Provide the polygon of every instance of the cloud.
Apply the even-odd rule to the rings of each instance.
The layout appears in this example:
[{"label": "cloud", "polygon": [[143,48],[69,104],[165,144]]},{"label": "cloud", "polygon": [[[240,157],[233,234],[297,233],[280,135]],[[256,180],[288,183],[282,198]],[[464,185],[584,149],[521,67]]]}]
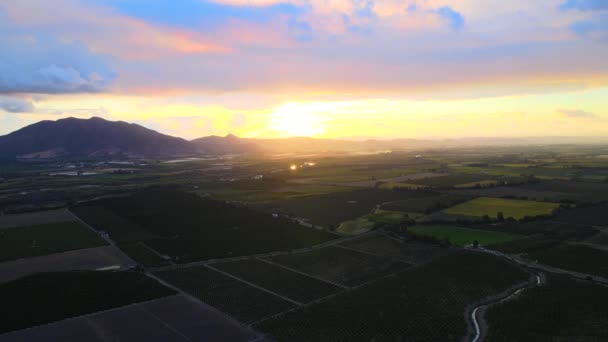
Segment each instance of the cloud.
[{"label": "cloud", "polygon": [[596,118],[597,116],[593,113],[581,110],[564,109],[560,109],[559,111],[558,109],[558,113],[565,117],[572,118]]},{"label": "cloud", "polygon": [[560,7],[561,10],[568,10],[575,9],[581,11],[608,10],[608,1],[604,0],[566,0]]},{"label": "cloud", "polygon": [[453,30],[460,30],[464,25],[464,17],[458,12],[454,10],[448,6],[437,8],[436,12],[438,16],[442,19],[446,21]]},{"label": "cloud", "polygon": [[35,108],[32,102],[18,98],[0,96],[0,110],[11,113],[27,113],[34,112]]},{"label": "cloud", "polygon": [[100,92],[109,87],[116,75],[107,65],[108,58],[91,52],[87,47],[79,43],[62,40],[48,34],[32,29],[23,29],[12,24],[4,18],[0,11],[0,45],[3,51],[0,60],[0,94],[32,93],[51,94],[94,92]]}]

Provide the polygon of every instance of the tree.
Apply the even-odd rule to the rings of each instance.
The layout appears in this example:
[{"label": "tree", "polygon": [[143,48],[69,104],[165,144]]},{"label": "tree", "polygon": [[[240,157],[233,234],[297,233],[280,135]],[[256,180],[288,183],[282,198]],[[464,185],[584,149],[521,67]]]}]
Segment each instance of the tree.
[{"label": "tree", "polygon": [[497,214],[497,220],[502,222],[503,221],[505,220],[503,213],[504,212],[499,211]]}]

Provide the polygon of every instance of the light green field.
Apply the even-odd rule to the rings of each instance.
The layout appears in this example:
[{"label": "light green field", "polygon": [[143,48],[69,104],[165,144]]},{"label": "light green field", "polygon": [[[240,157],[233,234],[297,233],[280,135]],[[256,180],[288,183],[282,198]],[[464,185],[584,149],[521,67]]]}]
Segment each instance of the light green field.
[{"label": "light green field", "polygon": [[408,231],[414,234],[435,237],[441,239],[448,239],[453,245],[463,246],[471,244],[476,240],[482,245],[488,245],[506,242],[521,238],[523,236],[500,232],[473,229],[442,225],[433,225],[431,226],[416,226],[408,228]]},{"label": "light green field", "polygon": [[455,215],[461,215],[479,217],[486,215],[495,219],[498,212],[502,212],[505,218],[511,217],[515,219],[520,219],[526,216],[531,216],[548,215],[552,213],[554,209],[559,207],[559,203],[541,202],[498,198],[480,197],[444,210],[444,213]]},{"label": "light green field", "polygon": [[352,220],[346,221],[340,224],[336,231],[338,233],[346,235],[356,235],[364,233],[374,228],[375,222],[369,220],[367,216]]},{"label": "light green field", "polygon": [[414,219],[422,215],[421,214],[415,213],[408,213],[397,211],[384,210],[378,209],[371,215],[367,216],[370,221],[381,223],[393,224],[397,224],[408,218]]}]

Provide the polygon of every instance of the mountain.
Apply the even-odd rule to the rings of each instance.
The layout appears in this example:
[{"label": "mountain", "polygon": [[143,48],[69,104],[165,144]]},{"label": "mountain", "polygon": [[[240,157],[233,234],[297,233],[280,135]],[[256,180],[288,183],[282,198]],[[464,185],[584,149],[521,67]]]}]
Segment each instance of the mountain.
[{"label": "mountain", "polygon": [[143,156],[147,157],[178,156],[186,156],[196,154],[196,148],[189,142],[183,139],[165,135],[138,125],[120,121],[114,122],[95,117],[88,119],[67,118],[54,121],[42,121],[28,126],[4,136],[0,136],[0,158],[39,159],[74,156],[102,157],[117,156]]},{"label": "mountain", "polygon": [[234,154],[257,153],[262,151],[259,145],[255,140],[249,139],[242,139],[230,134],[225,137],[213,136],[204,137],[192,140],[191,142],[197,149],[200,153],[207,154]]}]

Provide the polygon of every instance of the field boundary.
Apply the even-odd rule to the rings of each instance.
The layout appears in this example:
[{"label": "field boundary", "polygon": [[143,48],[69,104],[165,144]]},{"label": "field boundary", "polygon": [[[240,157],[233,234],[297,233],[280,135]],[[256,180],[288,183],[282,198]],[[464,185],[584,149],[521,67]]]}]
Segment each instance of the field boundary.
[{"label": "field boundary", "polygon": [[258,260],[269,264],[275,266],[285,269],[289,271],[303,275],[320,281],[325,282],[344,289],[349,289],[350,287],[329,280],[313,275],[297,270],[273,261],[261,258],[254,258]]},{"label": "field boundary", "polygon": [[258,289],[273,295],[282,299],[298,306],[302,306],[305,304],[275,292],[267,289],[261,286],[255,284],[233,275],[229,273],[218,269],[208,264],[204,266],[212,270],[234,279],[238,281],[242,282],[250,286]]}]

